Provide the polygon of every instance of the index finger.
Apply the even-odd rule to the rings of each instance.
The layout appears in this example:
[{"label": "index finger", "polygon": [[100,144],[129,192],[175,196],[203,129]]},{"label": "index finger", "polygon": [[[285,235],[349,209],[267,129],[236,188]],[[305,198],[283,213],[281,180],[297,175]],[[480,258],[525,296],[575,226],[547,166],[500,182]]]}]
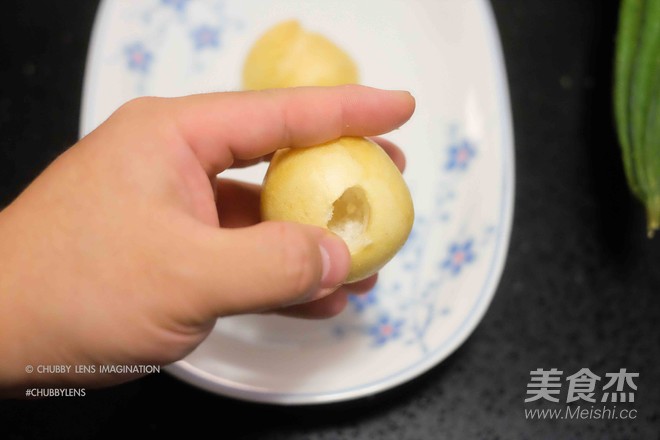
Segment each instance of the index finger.
[{"label": "index finger", "polygon": [[308,87],[196,95],[175,99],[175,115],[178,129],[183,139],[193,150],[207,173],[211,175],[216,174],[228,168],[237,160],[250,160],[269,154],[280,148],[314,145],[332,140],[342,136],[372,136],[385,133],[399,127],[411,117],[415,107],[415,99],[406,91],[390,91],[355,85],[333,87]]},{"label": "index finger", "polygon": [[[406,164],[406,158],[402,150],[394,143],[384,138],[378,136],[369,138],[374,142],[377,143],[390,157],[401,173],[405,170]],[[271,153],[261,157],[247,160],[235,159],[232,168],[244,168],[255,165],[261,162],[270,162],[274,154]]]}]

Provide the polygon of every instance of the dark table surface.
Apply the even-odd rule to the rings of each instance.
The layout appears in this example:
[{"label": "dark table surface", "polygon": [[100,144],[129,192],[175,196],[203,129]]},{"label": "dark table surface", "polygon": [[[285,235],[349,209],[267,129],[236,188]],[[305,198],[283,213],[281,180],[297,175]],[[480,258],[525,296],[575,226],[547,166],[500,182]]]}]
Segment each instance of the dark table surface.
[{"label": "dark table surface", "polygon": [[[660,438],[660,335],[660,240],[645,239],[643,211],[627,192],[611,117],[611,64],[618,2],[595,0],[492,0],[498,23],[507,64],[514,117],[516,148],[516,191],[514,224],[507,264],[496,295],[485,318],[467,342],[446,361],[411,382],[382,394],[353,402],[316,407],[290,408],[250,404],[212,395],[182,383],[163,373],[110,389],[88,392],[87,397],[0,402],[0,438],[100,438],[135,434],[198,433],[205,427],[217,438],[312,439],[646,439]],[[58,154],[77,140],[82,81],[87,47],[97,2],[68,0],[46,1],[3,0],[0,36],[0,206],[7,204]],[[524,403],[531,370],[557,368],[567,375],[587,367],[600,376],[623,369],[639,373],[634,404],[617,404],[618,409],[636,409],[635,419],[527,420],[525,408],[565,408],[565,403]]]}]

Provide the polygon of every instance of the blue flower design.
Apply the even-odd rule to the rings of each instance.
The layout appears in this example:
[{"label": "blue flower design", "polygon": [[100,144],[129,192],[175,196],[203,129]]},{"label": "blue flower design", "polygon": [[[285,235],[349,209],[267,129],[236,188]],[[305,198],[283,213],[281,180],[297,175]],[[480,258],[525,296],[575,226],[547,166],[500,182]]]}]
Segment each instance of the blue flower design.
[{"label": "blue flower design", "polygon": [[374,344],[378,346],[385,344],[387,341],[396,339],[401,335],[401,331],[404,323],[404,319],[394,319],[387,315],[382,315],[377,322],[369,327],[367,331],[370,336],[374,339]]},{"label": "blue flower design", "polygon": [[361,313],[365,311],[368,307],[377,304],[377,296],[376,292],[378,288],[376,287],[370,291],[366,294],[357,295],[353,295],[349,296],[349,303],[353,305],[354,309],[357,313]]},{"label": "blue flower design", "polygon": [[182,13],[185,9],[190,0],[161,0],[161,3],[166,6],[172,7],[173,8],[177,11]]},{"label": "blue flower design", "polygon": [[196,50],[200,50],[206,48],[215,48],[219,47],[220,43],[220,29],[213,27],[203,25],[205,26],[200,26],[193,30],[191,33]]},{"label": "blue flower design", "polygon": [[464,266],[473,262],[476,257],[473,248],[473,240],[470,239],[463,243],[453,243],[449,248],[449,254],[446,260],[442,263],[442,267],[450,271],[454,275],[458,275]]},{"label": "blue flower design", "polygon": [[147,73],[153,60],[153,56],[152,52],[145,48],[143,44],[139,42],[137,42],[127,46],[126,45],[125,52],[129,69],[142,73]]},{"label": "blue flower design", "polygon": [[464,140],[449,147],[449,157],[445,167],[448,170],[458,169],[459,170],[465,170],[476,154],[476,150],[473,144],[466,140]]}]

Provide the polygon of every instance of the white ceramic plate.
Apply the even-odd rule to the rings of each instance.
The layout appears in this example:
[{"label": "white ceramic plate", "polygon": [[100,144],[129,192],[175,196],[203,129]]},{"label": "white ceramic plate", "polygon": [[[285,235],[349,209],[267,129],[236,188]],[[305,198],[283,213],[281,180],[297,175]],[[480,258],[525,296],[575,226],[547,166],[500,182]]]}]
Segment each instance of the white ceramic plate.
[{"label": "white ceramic plate", "polygon": [[[409,159],[406,177],[414,198],[417,220],[407,245],[384,270],[374,292],[354,298],[341,316],[325,321],[308,321],[269,316],[246,316],[221,319],[208,339],[187,358],[166,368],[174,376],[212,392],[248,400],[284,404],[308,404],[348,400],[379,392],[407,381],[439,363],[462,344],[482,318],[495,291],[505,262],[512,217],[514,171],[512,130],[505,71],[495,21],[486,0],[360,0],[140,0],[105,0],[100,7],[92,39],[85,81],[81,133],[88,133],[124,102],[138,95],[173,96],[201,92],[239,89],[242,64],[251,45],[262,32],[283,19],[298,18],[305,27],[321,32],[349,52],[360,68],[362,83],[379,87],[411,90],[418,102],[414,119],[389,137],[404,148]],[[259,183],[265,171],[264,166],[225,174]]]}]

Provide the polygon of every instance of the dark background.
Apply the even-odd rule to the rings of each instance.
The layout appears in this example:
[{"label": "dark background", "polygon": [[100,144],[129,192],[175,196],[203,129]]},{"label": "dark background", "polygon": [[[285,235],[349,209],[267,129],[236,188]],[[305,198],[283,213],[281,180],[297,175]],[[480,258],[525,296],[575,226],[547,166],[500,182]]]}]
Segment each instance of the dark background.
[{"label": "dark background", "polygon": [[[243,403],[203,392],[162,374],[113,388],[88,393],[87,397],[0,402],[0,438],[88,438],[187,433],[193,437],[204,428],[216,438],[285,439],[650,439],[660,436],[660,332],[656,326],[660,315],[660,239],[646,240],[642,208],[627,193],[611,118],[611,69],[617,2],[597,0],[492,0],[506,57],[514,117],[516,149],[516,193],[514,226],[507,264],[499,289],[485,318],[467,342],[445,362],[410,383],[380,395],[348,403],[317,407],[287,408]],[[8,204],[56,155],[76,141],[86,51],[97,2],[67,0],[47,1],[3,0],[0,36],[0,206]],[[564,377],[586,366],[599,375],[625,368],[640,374],[634,407],[638,412],[636,420],[526,421],[523,408],[564,408],[558,403],[524,404],[530,370],[554,367],[566,372]]]}]

